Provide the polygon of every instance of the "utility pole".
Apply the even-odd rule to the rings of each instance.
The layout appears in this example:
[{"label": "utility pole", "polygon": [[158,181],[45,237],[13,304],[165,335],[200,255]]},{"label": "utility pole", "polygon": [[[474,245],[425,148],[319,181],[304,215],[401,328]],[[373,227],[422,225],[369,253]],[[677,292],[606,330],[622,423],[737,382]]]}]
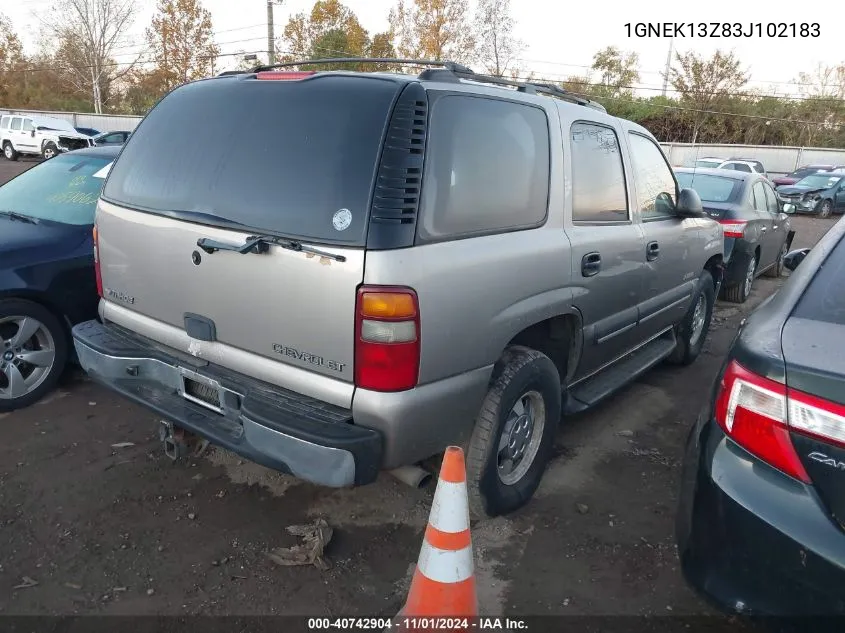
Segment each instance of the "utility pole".
[{"label": "utility pole", "polygon": [[673,48],[673,38],[670,38],[670,43],[666,63],[662,89],[662,96],[666,97],[668,82],[669,75],[670,71]]},{"label": "utility pole", "polygon": [[281,5],[281,1],[273,0],[267,0],[267,40],[268,62],[271,65],[275,63],[275,46],[274,23],[274,14],[273,5]]}]

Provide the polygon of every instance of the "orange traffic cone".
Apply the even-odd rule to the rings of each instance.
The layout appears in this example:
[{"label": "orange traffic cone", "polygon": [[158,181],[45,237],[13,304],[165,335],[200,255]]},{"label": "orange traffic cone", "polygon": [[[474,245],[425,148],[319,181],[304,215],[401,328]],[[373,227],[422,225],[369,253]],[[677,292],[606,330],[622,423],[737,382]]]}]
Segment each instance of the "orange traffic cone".
[{"label": "orange traffic cone", "polygon": [[406,603],[398,618],[440,617],[465,618],[477,616],[478,609],[471,537],[464,455],[461,448],[453,446],[446,449],[424,539]]}]

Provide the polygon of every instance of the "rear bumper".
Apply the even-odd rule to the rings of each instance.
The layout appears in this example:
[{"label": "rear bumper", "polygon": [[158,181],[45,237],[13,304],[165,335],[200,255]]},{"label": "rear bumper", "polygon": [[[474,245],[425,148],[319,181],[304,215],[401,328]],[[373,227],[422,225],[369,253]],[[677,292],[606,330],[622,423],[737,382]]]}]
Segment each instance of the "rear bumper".
[{"label": "rear bumper", "polygon": [[845,616],[845,555],[845,534],[829,517],[812,488],[783,474],[760,461],[730,441],[711,417],[709,408],[701,414],[689,438],[685,457],[676,532],[682,571],[687,581],[700,593],[725,611],[786,617]]},{"label": "rear bumper", "polygon": [[[88,321],[73,327],[74,345],[81,365],[94,380],[155,412],[185,429],[257,463],[317,484],[333,487],[367,484],[375,480],[382,462],[383,440],[378,431],[353,424],[351,411],[240,375],[188,356],[175,354],[120,328],[104,325],[98,321]],[[185,397],[184,378],[206,384],[219,394],[220,407],[215,411]]]}]

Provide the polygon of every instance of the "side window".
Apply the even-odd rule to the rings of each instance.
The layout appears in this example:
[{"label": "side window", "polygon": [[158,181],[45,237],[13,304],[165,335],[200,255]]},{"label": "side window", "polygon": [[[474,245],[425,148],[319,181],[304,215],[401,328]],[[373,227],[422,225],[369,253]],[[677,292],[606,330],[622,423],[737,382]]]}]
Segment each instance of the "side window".
[{"label": "side window", "polygon": [[633,171],[637,192],[637,201],[638,207],[644,219],[674,217],[677,194],[677,183],[663,153],[657,144],[650,139],[640,134],[634,133],[629,133]]},{"label": "side window", "polygon": [[13,117],[12,120],[11,125],[11,129],[16,131],[20,131],[21,129],[21,125],[22,121],[21,118],[17,117]]},{"label": "side window", "polygon": [[35,128],[31,119],[24,119],[23,122],[22,126],[22,130],[25,132],[32,132]]},{"label": "side window", "polygon": [[495,231],[532,227],[542,222],[547,214],[550,171],[550,142],[547,116],[541,108],[514,102],[489,98],[446,95],[435,102],[432,109],[422,195],[420,234],[430,240]]},{"label": "side window", "polygon": [[11,117],[7,116],[2,116],[4,117],[0,117],[0,129],[4,129],[8,128]]},{"label": "side window", "polygon": [[780,210],[778,202],[774,190],[766,183],[762,183],[765,193],[767,205],[767,209],[770,213],[777,216]]},{"label": "side window", "polygon": [[755,163],[754,166],[754,170],[758,173],[762,174],[764,173],[764,169],[761,163]]},{"label": "side window", "polygon": [[766,213],[768,212],[764,186],[762,182],[758,181],[753,186],[752,190],[755,210],[762,213]]},{"label": "side window", "polygon": [[612,222],[627,221],[629,217],[625,177],[618,139],[613,129],[602,125],[576,121],[571,127],[572,201],[573,222]]},{"label": "side window", "polygon": [[752,172],[751,167],[744,163],[733,163],[728,168],[748,173]]}]

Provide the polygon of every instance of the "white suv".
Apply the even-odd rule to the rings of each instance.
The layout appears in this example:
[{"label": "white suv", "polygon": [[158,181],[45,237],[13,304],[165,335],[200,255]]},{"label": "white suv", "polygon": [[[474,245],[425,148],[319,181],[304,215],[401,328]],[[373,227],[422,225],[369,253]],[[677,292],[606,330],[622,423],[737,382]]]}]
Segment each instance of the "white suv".
[{"label": "white suv", "polygon": [[0,142],[5,158],[14,161],[22,154],[39,155],[46,159],[51,158],[59,153],[92,146],[91,138],[76,131],[70,122],[62,119],[37,115],[3,115],[0,119]]}]

